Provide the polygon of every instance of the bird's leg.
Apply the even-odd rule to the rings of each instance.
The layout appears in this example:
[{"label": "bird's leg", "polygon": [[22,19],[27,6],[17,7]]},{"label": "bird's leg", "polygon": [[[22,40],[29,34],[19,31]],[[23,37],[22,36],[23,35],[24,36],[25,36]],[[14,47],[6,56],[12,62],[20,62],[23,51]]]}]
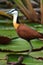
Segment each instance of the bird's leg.
[{"label": "bird's leg", "polygon": [[33,47],[30,41],[28,41],[30,45],[31,49],[29,50],[28,54],[31,53],[31,52],[33,48]]}]

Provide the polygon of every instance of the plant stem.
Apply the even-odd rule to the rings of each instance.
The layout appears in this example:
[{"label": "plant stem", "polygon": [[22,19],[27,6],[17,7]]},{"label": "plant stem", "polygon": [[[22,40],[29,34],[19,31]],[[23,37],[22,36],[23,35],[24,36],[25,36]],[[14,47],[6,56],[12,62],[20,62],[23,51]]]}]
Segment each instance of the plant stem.
[{"label": "plant stem", "polygon": [[11,19],[12,19],[12,16],[11,16],[5,12],[4,11],[0,11],[0,15],[6,16],[7,17]]},{"label": "plant stem", "polygon": [[23,3],[22,0],[18,1],[20,0],[14,0],[14,1],[17,6],[21,11],[27,18],[30,22],[40,23],[39,18],[38,20],[39,15],[38,18],[36,13],[35,12],[36,16],[35,14],[33,18],[33,16],[26,7]]},{"label": "plant stem", "polygon": [[28,10],[24,5],[21,0],[20,1],[18,0],[14,0],[14,1],[21,11],[28,19],[28,20],[32,21],[32,18]]},{"label": "plant stem", "polygon": [[30,0],[25,0],[25,1],[27,5],[28,10],[29,10],[32,17],[34,21],[38,21],[38,15],[37,15],[35,10],[33,8]]},{"label": "plant stem", "polygon": [[41,0],[40,0],[41,10],[41,24],[43,24],[43,1]]}]

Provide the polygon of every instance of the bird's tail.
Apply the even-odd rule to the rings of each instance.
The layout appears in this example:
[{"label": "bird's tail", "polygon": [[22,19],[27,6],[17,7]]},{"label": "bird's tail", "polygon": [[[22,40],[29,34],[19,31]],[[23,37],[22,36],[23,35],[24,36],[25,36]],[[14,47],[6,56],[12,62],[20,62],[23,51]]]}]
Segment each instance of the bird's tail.
[{"label": "bird's tail", "polygon": [[43,41],[43,33],[40,33],[40,35],[41,35],[39,39]]}]

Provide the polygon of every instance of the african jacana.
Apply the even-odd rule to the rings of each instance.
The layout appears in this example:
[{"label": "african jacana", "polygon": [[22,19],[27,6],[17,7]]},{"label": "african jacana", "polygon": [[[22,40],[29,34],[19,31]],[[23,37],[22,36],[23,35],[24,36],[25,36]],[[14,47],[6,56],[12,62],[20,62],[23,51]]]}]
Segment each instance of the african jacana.
[{"label": "african jacana", "polygon": [[43,34],[40,33],[32,29],[26,25],[24,24],[19,23],[18,18],[18,11],[14,9],[10,10],[8,13],[14,14],[13,15],[13,25],[16,30],[16,31],[20,38],[21,37],[23,39],[27,40],[29,43],[31,47],[31,52],[33,48],[33,47],[30,41],[30,40],[35,39],[43,38]]}]

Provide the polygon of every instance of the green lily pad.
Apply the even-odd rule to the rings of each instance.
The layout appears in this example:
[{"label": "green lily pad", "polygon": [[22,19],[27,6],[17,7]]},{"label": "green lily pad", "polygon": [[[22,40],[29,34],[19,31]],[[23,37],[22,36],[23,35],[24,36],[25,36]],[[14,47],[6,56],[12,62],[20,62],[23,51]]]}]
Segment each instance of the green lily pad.
[{"label": "green lily pad", "polygon": [[[5,50],[16,51],[20,51],[29,50],[30,48],[30,46],[28,42],[20,38],[19,39],[13,40],[7,45],[1,45],[0,43],[0,48],[1,50]],[[42,41],[34,40],[32,41],[33,49],[35,49],[43,47],[43,42]]]},{"label": "green lily pad", "polygon": [[0,65],[7,65],[7,56],[9,53],[0,52]]},{"label": "green lily pad", "polygon": [[15,30],[11,30],[8,28],[6,28],[2,30],[0,28],[0,36],[5,36],[11,38],[18,36],[17,35],[17,34]]},{"label": "green lily pad", "polygon": [[7,62],[5,60],[1,60],[0,63],[0,65],[7,65]]},{"label": "green lily pad", "polygon": [[9,54],[8,57],[8,62],[17,62],[18,58],[18,57],[23,56],[24,57],[23,64],[30,65],[35,65],[33,64],[38,65],[42,65],[43,63],[42,59],[41,61],[36,59],[32,57],[27,55],[17,54]]},{"label": "green lily pad", "polygon": [[43,59],[43,50],[41,51],[35,52],[31,52],[29,55],[33,56],[31,57],[36,57],[37,58],[42,57]]},{"label": "green lily pad", "polygon": [[43,47],[43,41],[37,39],[33,39],[35,40],[32,40],[32,44],[34,49],[36,48],[40,48]]},{"label": "green lily pad", "polygon": [[19,38],[20,39],[12,40],[12,42],[10,44],[6,45],[0,45],[0,49],[5,50],[17,51],[21,51],[25,50],[30,49],[30,46],[26,41]]}]

